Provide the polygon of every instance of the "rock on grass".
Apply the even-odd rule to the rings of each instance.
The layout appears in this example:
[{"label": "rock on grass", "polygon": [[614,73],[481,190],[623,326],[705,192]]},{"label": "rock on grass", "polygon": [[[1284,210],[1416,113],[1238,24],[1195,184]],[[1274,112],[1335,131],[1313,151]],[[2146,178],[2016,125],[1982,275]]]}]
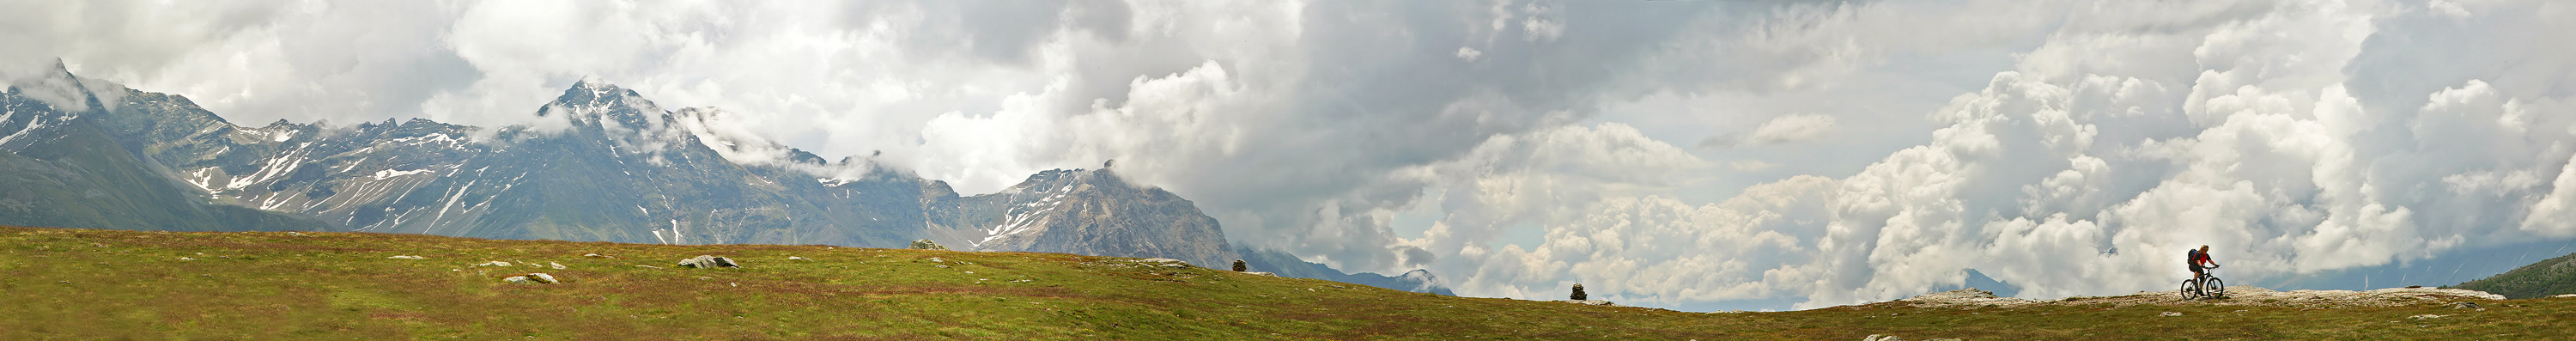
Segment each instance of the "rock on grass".
[{"label": "rock on grass", "polygon": [[505,282],[516,283],[551,284],[560,282],[554,276],[544,273],[531,273],[526,275],[508,277],[503,279]]},{"label": "rock on grass", "polygon": [[678,266],[697,268],[739,268],[740,266],[729,258],[705,255],[695,257],[678,261]]}]

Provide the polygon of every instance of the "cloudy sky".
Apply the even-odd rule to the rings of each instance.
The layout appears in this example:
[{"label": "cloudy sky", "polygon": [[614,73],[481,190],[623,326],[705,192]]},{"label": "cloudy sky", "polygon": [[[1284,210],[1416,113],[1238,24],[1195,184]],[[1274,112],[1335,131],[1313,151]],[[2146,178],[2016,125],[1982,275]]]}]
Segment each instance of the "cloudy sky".
[{"label": "cloudy sky", "polygon": [[1555,299],[1573,282],[1621,304],[1686,308],[1807,308],[1893,299],[1960,284],[1969,268],[2021,287],[2024,298],[2116,294],[2165,288],[2187,275],[2178,261],[2184,248],[2210,244],[2237,283],[2283,282],[2363,269],[2484,262],[2459,253],[2540,243],[2558,248],[2576,235],[2576,40],[2576,4],[2552,0],[1962,1],[1424,1],[922,2],[194,1],[9,1],[0,19],[0,76],[16,78],[60,59],[81,75],[188,97],[237,123],[328,121],[337,124],[417,117],[473,125],[527,124],[538,106],[585,76],[635,89],[667,106],[722,109],[724,130],[835,156],[882,152],[901,166],[972,193],[995,191],[1041,169],[1091,167],[1112,158],[1129,178],[1178,192],[1220,219],[1235,242],[1277,248],[1352,271],[1434,270],[1462,295]]}]

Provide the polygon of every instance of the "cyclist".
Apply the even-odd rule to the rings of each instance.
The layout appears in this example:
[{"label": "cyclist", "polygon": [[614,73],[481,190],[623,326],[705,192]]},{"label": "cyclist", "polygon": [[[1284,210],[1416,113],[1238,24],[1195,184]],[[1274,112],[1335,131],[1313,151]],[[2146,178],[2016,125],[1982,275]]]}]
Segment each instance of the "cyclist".
[{"label": "cyclist", "polygon": [[2187,264],[2190,270],[2195,274],[2194,279],[2209,275],[2207,270],[2221,267],[2211,259],[2209,252],[2209,246],[2203,245],[2195,250],[2191,250],[2187,252]]}]

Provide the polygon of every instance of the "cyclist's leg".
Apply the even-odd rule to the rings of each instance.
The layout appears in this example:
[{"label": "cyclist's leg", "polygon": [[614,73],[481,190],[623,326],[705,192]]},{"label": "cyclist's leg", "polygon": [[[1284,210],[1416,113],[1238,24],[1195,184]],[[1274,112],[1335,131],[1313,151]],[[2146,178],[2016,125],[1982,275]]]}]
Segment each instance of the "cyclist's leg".
[{"label": "cyclist's leg", "polygon": [[2190,280],[2192,284],[2190,287],[2193,292],[2192,296],[2198,298],[2209,298],[2209,293],[2206,280],[2208,277],[2207,268],[2195,267],[2194,272],[2194,277]]}]

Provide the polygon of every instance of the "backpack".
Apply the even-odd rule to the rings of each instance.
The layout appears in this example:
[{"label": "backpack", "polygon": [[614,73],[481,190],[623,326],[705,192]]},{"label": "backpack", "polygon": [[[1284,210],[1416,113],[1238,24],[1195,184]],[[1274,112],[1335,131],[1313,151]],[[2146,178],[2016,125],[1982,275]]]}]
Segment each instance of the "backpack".
[{"label": "backpack", "polygon": [[2186,264],[2196,264],[2199,257],[2199,250],[2195,249],[2189,249],[2186,253]]}]

